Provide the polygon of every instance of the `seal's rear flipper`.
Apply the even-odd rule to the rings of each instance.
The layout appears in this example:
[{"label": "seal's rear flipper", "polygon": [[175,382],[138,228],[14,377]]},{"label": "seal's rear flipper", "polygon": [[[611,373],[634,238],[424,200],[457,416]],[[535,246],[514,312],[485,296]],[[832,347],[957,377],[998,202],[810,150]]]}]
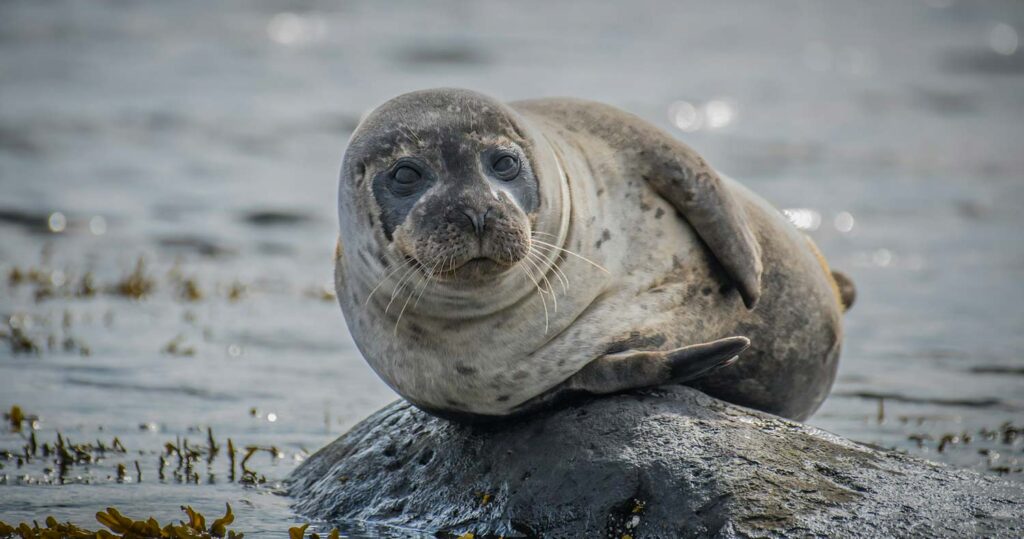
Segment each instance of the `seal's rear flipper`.
[{"label": "seal's rear flipper", "polygon": [[847,276],[841,272],[832,269],[831,275],[837,287],[844,312],[849,310],[856,300],[856,288],[852,280]]},{"label": "seal's rear flipper", "polygon": [[665,353],[671,372],[671,382],[680,383],[701,378],[722,367],[730,365],[738,359],[739,354],[749,347],[750,343],[748,338],[739,336],[726,338],[708,343],[689,346],[681,348]]},{"label": "seal's rear flipper", "polygon": [[595,394],[604,394],[671,383],[681,383],[702,377],[721,367],[731,364],[751,343],[746,337],[730,337],[707,343],[689,346],[669,351],[628,351],[603,356],[588,364],[564,383],[567,389]]}]

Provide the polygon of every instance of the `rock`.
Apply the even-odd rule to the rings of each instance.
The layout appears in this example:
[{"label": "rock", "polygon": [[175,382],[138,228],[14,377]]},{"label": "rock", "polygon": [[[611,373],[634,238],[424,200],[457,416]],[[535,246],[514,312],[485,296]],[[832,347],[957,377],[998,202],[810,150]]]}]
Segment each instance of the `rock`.
[{"label": "rock", "polygon": [[308,459],[288,480],[296,511],[309,518],[336,523],[357,521],[454,534],[563,537],[824,536],[863,537],[894,536],[1021,536],[1024,532],[1024,486],[855,443],[817,429],[725,403],[689,388],[673,387],[603,398],[500,425],[462,425],[432,417],[401,401],[381,410]]}]

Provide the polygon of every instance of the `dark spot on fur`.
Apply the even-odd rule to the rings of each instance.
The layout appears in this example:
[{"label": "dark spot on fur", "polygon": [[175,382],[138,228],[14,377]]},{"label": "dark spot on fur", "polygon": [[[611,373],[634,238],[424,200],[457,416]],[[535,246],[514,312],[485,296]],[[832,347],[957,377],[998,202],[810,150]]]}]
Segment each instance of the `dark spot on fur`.
[{"label": "dark spot on fur", "polygon": [[599,197],[603,195],[605,191],[603,188],[599,188],[596,193]]},{"label": "dark spot on fur", "polygon": [[564,358],[562,358],[558,360],[557,365],[559,367],[563,367],[566,363],[566,359]]},{"label": "dark spot on fur", "polygon": [[701,290],[701,294],[705,296],[707,296],[711,294],[712,290],[710,287],[703,287]]},{"label": "dark spot on fur", "polygon": [[601,245],[606,241],[607,241],[611,238],[611,234],[609,229],[603,230],[601,238],[595,243],[595,248],[600,249]]},{"label": "dark spot on fur", "polygon": [[655,213],[655,217],[656,219],[660,219],[665,213],[664,209],[659,207],[657,209]]},{"label": "dark spot on fur", "polygon": [[496,398],[497,403],[498,402],[505,402],[509,400],[510,399],[510,395],[501,395]]},{"label": "dark spot on fur", "polygon": [[372,228],[375,224],[374,217],[371,212],[367,214],[367,215],[369,226]]},{"label": "dark spot on fur", "polygon": [[521,380],[529,377],[530,373],[527,371],[518,371],[513,374],[513,379],[517,380]]},{"label": "dark spot on fur", "polygon": [[638,332],[632,332],[628,338],[611,343],[605,350],[605,354],[613,354],[633,349],[638,350],[651,350],[656,349],[661,346],[666,342],[666,338],[663,334],[646,335],[642,335]]},{"label": "dark spot on fur", "polygon": [[644,212],[650,211],[651,207],[651,206],[642,200],[640,204],[640,209]]},{"label": "dark spot on fur", "polygon": [[461,375],[473,375],[477,373],[477,369],[468,366],[463,364],[457,364],[456,369],[457,373]]}]

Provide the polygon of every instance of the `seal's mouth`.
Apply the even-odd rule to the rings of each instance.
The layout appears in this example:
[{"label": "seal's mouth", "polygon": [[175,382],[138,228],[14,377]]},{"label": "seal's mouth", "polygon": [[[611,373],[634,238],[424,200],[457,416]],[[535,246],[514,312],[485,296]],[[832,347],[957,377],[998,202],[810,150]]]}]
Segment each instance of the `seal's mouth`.
[{"label": "seal's mouth", "polygon": [[465,261],[452,267],[444,268],[440,268],[433,273],[435,278],[445,281],[477,281],[484,280],[499,274],[505,271],[510,267],[507,263],[484,256],[478,256]]}]

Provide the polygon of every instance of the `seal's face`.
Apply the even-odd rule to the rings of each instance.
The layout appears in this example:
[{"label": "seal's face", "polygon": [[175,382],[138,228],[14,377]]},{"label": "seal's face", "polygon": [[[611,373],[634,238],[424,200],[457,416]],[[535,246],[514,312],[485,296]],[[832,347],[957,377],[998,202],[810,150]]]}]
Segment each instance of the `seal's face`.
[{"label": "seal's face", "polygon": [[[509,115],[513,114],[498,103],[469,92],[435,100],[433,95],[420,95],[418,99],[405,96],[383,105],[365,121],[374,127],[357,132],[346,155],[346,171],[353,167],[359,173],[362,194],[368,198],[371,214],[375,213],[391,253],[416,262],[423,271],[447,283],[480,283],[511,268],[527,256],[533,216],[540,205],[538,183],[529,155],[527,144]],[[373,133],[373,137],[361,137],[361,132]]]},{"label": "seal's face", "polygon": [[536,183],[523,150],[507,140],[463,140],[464,135],[452,133],[454,140],[439,140],[416,152],[399,152],[390,165],[376,172],[372,180],[372,194],[378,206],[385,233],[402,253],[439,278],[478,279],[510,267],[524,257],[528,247],[530,223],[526,213],[536,207]]}]

